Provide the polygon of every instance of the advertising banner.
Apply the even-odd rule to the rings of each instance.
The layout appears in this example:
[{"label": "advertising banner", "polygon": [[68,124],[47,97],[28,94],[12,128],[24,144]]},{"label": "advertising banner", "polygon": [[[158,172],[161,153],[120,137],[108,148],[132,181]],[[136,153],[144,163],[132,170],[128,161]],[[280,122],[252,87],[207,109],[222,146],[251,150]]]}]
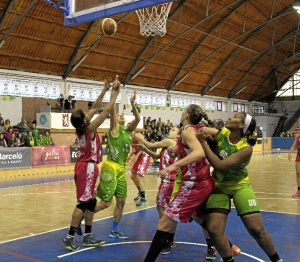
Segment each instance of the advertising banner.
[{"label": "advertising banner", "polygon": [[70,164],[70,147],[68,146],[44,146],[46,147],[41,146],[31,147],[32,151],[32,166],[42,166],[61,165],[65,165]]},{"label": "advertising banner", "polygon": [[13,148],[15,147],[12,147],[8,148],[0,148],[0,165],[1,169],[3,169],[26,168],[31,167],[31,149],[28,147],[21,147]]}]

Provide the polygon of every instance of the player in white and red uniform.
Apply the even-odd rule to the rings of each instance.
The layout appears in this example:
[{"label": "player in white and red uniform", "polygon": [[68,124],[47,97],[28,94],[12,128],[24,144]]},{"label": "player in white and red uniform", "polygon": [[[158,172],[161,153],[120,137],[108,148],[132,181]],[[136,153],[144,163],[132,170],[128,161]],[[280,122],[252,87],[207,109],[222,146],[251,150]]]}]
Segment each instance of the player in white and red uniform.
[{"label": "player in white and red uniform", "polygon": [[143,178],[149,166],[150,162],[150,157],[147,153],[142,151],[136,146],[138,143],[137,138],[138,140],[138,136],[143,136],[137,132],[132,132],[132,149],[136,160],[132,168],[131,177],[131,178],[135,184],[138,189],[139,190],[138,195],[134,200],[141,200],[135,205],[138,206],[143,206],[147,205],[144,182],[143,183]]},{"label": "player in white and red uniform", "polygon": [[111,79],[105,79],[104,88],[90,110],[86,113],[79,109],[72,113],[71,118],[71,123],[76,129],[77,160],[75,166],[75,175],[74,177],[76,186],[77,198],[77,204],[72,215],[71,225],[66,238],[62,241],[62,245],[68,250],[75,251],[81,248],[74,241],[74,235],[83,216],[85,217],[85,232],[82,245],[90,247],[96,247],[105,243],[103,240],[97,240],[91,235],[94,212],[96,204],[96,200],[95,196],[96,190],[95,186],[99,171],[97,164],[100,162],[100,140],[97,129],[104,121],[110,113],[120,90],[120,83],[117,77],[113,83],[113,89],[111,93],[111,98],[101,113],[92,122],[91,120],[94,115],[98,112],[99,108],[102,104],[102,100],[105,94],[109,89],[111,83]]},{"label": "player in white and red uniform", "polygon": [[210,166],[206,161],[203,149],[196,135],[199,128],[198,124],[202,118],[202,109],[198,106],[193,104],[186,107],[182,113],[181,122],[184,128],[175,148],[174,153],[179,154],[179,160],[173,164],[164,169],[159,172],[160,176],[163,178],[175,169],[179,168],[177,179],[174,187],[175,193],[167,208],[165,213],[160,220],[158,224],[156,233],[152,241],[150,248],[144,261],[149,262],[155,261],[157,257],[163,248],[170,244],[174,237],[178,221],[179,222],[187,223],[198,206],[206,200],[213,190],[214,184],[210,174],[209,168]]},{"label": "player in white and red uniform", "polygon": [[[178,139],[180,135],[180,129],[174,126],[169,132],[168,137],[160,141],[152,143],[145,140],[140,137],[137,139],[140,144],[136,146],[145,152],[155,159],[160,159],[160,163],[159,170],[162,170],[176,162],[178,158],[171,157],[168,152],[168,147],[175,147]],[[177,169],[175,169],[166,176],[161,179],[161,183],[159,187],[157,196],[156,200],[158,213],[160,218],[161,218],[165,211],[165,209],[170,201],[177,173]],[[160,153],[154,152],[150,149],[161,149]]]}]

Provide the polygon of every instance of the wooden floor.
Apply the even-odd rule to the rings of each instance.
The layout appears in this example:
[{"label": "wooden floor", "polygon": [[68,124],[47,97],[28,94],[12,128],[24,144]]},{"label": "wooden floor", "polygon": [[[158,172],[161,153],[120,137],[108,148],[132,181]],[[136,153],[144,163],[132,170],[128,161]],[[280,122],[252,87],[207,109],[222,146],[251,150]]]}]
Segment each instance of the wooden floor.
[{"label": "wooden floor", "polygon": [[[1,212],[2,228],[0,238],[0,243],[7,241],[61,228],[69,227],[71,215],[76,203],[75,194],[75,186],[72,178],[73,166],[64,166],[62,167],[56,167],[25,169],[4,171],[0,171],[0,184]],[[296,214],[300,214],[300,199],[294,199],[290,196],[296,191],[295,166],[294,161],[288,161],[286,152],[275,151],[277,154],[266,153],[265,155],[257,154],[252,158],[249,168],[250,178],[260,203],[261,210]],[[157,189],[160,182],[154,172],[150,170],[144,179],[146,186],[147,199],[150,206],[154,206]],[[133,198],[137,195],[137,190],[130,179],[130,171],[127,175],[128,181],[128,197],[125,209],[125,213],[139,209],[135,205]],[[113,204],[111,207],[96,214],[95,219],[110,217],[112,213]]]}]

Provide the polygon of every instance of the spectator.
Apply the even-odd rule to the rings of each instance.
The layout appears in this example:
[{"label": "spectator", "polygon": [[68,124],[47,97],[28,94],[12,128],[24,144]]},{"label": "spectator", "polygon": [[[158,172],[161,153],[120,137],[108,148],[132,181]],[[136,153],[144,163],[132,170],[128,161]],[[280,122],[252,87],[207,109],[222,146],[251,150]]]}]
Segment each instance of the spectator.
[{"label": "spectator", "polygon": [[12,124],[11,126],[10,121],[9,119],[6,119],[4,125],[4,132],[7,132],[10,126],[12,129]]},{"label": "spectator", "polygon": [[25,146],[25,139],[22,135],[22,133],[18,133],[17,138],[16,136],[17,145],[18,147],[22,147]]},{"label": "spectator", "polygon": [[45,142],[42,134],[38,134],[38,137],[35,141],[35,146],[44,146],[45,144]]},{"label": "spectator", "polygon": [[4,133],[4,120],[3,119],[4,118],[0,119],[0,133]]},{"label": "spectator", "polygon": [[71,113],[72,109],[72,96],[68,96],[68,99],[65,100],[64,105],[64,112],[67,113]]},{"label": "spectator", "polygon": [[24,137],[26,137],[28,132],[30,131],[30,126],[28,122],[26,120],[24,116],[23,118],[22,116],[21,121],[17,126],[17,127]]},{"label": "spectator", "polygon": [[2,116],[1,112],[0,115],[0,120],[3,119]]},{"label": "spectator", "polygon": [[9,127],[5,135],[6,142],[7,141],[10,139],[10,138],[13,132],[13,128],[11,127]]},{"label": "spectator", "polygon": [[7,147],[7,143],[4,137],[3,133],[0,133],[0,148],[5,147]]},{"label": "spectator", "polygon": [[14,134],[13,132],[8,140],[7,145],[9,147],[17,147],[18,145],[16,138],[15,132]]},{"label": "spectator", "polygon": [[44,145],[48,146],[51,145],[55,145],[55,144],[51,136],[50,137],[50,133],[47,131],[45,132],[44,141]]},{"label": "spectator", "polygon": [[157,128],[161,127],[163,123],[161,119],[161,118],[160,116],[157,122]]},{"label": "spectator", "polygon": [[37,146],[37,141],[39,137],[39,131],[36,127],[36,124],[34,123],[32,123],[32,130],[31,128],[32,135],[34,139],[35,143],[35,146]]},{"label": "spectator", "polygon": [[290,132],[292,131],[287,131],[286,136],[287,137],[293,137],[292,133]]},{"label": "spectator", "polygon": [[27,136],[25,138],[25,146],[28,147],[33,147],[35,143],[33,136],[31,131],[29,131]]}]

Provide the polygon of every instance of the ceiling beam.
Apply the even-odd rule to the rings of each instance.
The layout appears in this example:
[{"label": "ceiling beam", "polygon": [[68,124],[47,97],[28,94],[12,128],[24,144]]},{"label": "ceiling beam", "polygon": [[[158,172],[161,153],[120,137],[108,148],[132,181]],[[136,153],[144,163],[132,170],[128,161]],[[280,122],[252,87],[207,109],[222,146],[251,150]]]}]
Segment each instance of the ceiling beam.
[{"label": "ceiling beam", "polygon": [[[274,68],[265,79],[259,86],[256,90],[251,96],[249,100],[250,101],[252,101],[256,99],[261,96],[261,91],[264,86],[265,82],[271,78],[274,73],[274,71],[278,72],[279,71],[281,66],[285,64],[289,59],[298,55],[300,55],[300,49],[295,52],[294,51],[283,61],[282,61],[275,66]],[[290,78],[291,77],[291,73],[289,71],[289,74],[284,74],[288,76],[287,77],[286,76],[282,82],[281,80],[282,84],[277,86],[279,86],[278,90],[279,89],[283,87]],[[299,69],[295,70],[294,69],[294,73],[292,75],[299,71]]]},{"label": "ceiling beam", "polygon": [[[147,64],[155,58],[158,54],[159,53],[166,48],[167,47],[165,47],[158,52],[158,53],[153,56],[148,60],[137,70],[133,73],[133,71],[135,68],[137,63],[153,41],[157,36],[153,37],[150,37],[143,48],[136,57],[130,68],[127,73],[123,82],[123,84],[124,86],[129,83],[132,79],[132,77],[145,68]],[[181,0],[180,2],[174,11],[169,15],[169,19],[176,13],[178,9],[180,9],[187,0]]]},{"label": "ceiling beam", "polygon": [[[209,88],[212,84],[213,81],[221,70],[234,55],[240,48],[241,45],[242,46],[249,40],[253,37],[254,33],[255,34],[269,23],[284,16],[293,11],[292,8],[292,4],[288,6],[287,6],[270,18],[263,23],[252,29],[240,35],[239,37],[249,33],[249,34],[240,44],[240,45],[235,48],[223,61],[220,65],[215,71],[209,80],[207,81],[206,86],[207,88],[202,89],[201,95],[205,95],[205,94],[209,89]],[[218,80],[214,82],[218,82],[225,78],[223,76],[221,79],[216,79]]]},{"label": "ceiling beam", "polygon": [[228,96],[228,99],[233,98],[238,90],[237,90],[241,84],[243,82],[243,86],[249,84],[245,84],[243,81],[248,75],[251,71],[257,64],[257,61],[259,61],[271,50],[275,47],[281,44],[298,34],[298,28],[297,28],[290,31],[286,34],[279,40],[269,47],[261,52],[260,53],[259,57],[256,59],[255,60],[248,69],[243,75],[244,76],[240,77],[238,81],[235,85],[231,90]]},{"label": "ceiling beam", "polygon": [[[7,16],[12,5],[15,4],[16,0],[12,1],[8,1],[8,2],[4,10],[3,11],[2,15],[0,19],[0,29],[2,25],[5,20],[6,16]],[[1,31],[5,30],[6,29],[1,29]]]},{"label": "ceiling beam", "polygon": [[89,23],[89,25],[81,38],[74,49],[72,54],[70,58],[62,76],[63,79],[65,80],[68,76],[72,70],[72,65],[75,60],[79,50],[81,46],[84,42],[86,39],[88,35],[91,31],[96,22],[97,21],[92,21],[94,22]]},{"label": "ceiling beam", "polygon": [[[215,25],[211,27],[207,34],[198,41],[191,51],[184,60],[179,66],[167,88],[169,92],[169,90],[173,89],[171,88],[178,83],[178,77],[182,69],[197,50],[200,46],[210,35],[219,25],[223,23],[226,18],[227,18],[241,6],[246,0],[242,0],[244,1],[236,1],[230,4],[225,6],[212,14],[201,20],[201,23],[209,19],[213,16],[229,8],[229,10]],[[235,7],[231,9],[231,6],[235,4],[237,4]]]},{"label": "ceiling beam", "polygon": [[[96,40],[83,54],[77,61],[75,64],[72,64],[76,57],[81,45],[82,45],[88,34],[91,30],[92,26],[98,21],[95,21],[91,23],[88,28],[85,32],[81,39],[78,43],[71,57],[63,75],[63,79],[66,79],[72,70],[75,70],[83,61],[87,56],[89,52],[93,50],[104,38],[105,36],[103,35]],[[123,16],[117,21],[118,24],[122,22],[129,14],[130,13],[128,13]]]},{"label": "ceiling beam", "polygon": [[10,26],[2,37],[0,41],[0,47],[2,47],[5,43],[6,40],[11,32],[19,23],[23,18],[29,11],[38,1],[39,0],[32,0],[31,2],[19,16],[14,22],[12,25],[13,26]]}]

